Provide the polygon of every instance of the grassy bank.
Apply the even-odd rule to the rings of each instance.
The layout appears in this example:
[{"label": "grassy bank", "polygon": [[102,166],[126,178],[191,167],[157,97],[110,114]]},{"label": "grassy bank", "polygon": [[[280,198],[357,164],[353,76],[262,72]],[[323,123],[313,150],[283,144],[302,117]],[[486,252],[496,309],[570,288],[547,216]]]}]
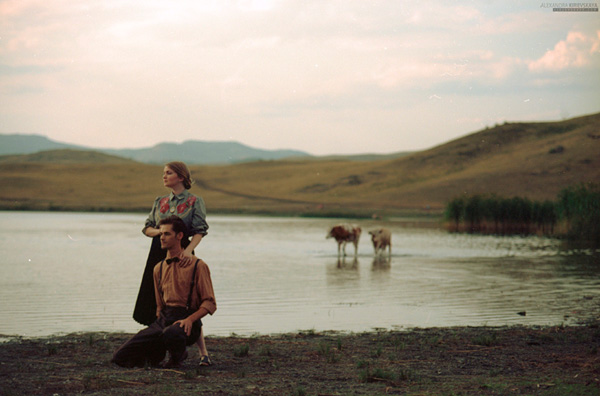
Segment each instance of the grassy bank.
[{"label": "grassy bank", "polygon": [[189,347],[191,355],[182,368],[175,370],[145,369],[122,369],[110,363],[111,354],[130,335],[106,333],[89,333],[37,339],[13,339],[0,345],[0,392],[3,396],[24,395],[179,395],[353,395],[598,395],[600,391],[600,330],[596,324],[575,327],[550,327],[536,328],[514,327],[499,328],[473,327],[418,329],[400,332],[385,331],[355,334],[302,332],[282,335],[246,337],[208,337],[208,343],[215,365],[210,367],[198,367],[196,347]]}]

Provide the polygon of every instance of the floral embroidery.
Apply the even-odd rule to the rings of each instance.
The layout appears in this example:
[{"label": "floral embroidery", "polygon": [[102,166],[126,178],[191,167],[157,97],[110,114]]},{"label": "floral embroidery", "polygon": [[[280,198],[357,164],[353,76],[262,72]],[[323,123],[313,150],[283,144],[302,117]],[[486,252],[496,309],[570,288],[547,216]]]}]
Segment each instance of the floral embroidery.
[{"label": "floral embroidery", "polygon": [[179,205],[178,204],[177,210],[179,214],[183,213],[186,209],[192,207],[194,204],[196,200],[196,197],[192,196],[190,196],[187,200],[187,201]]},{"label": "floral embroidery", "polygon": [[169,209],[169,198],[167,197],[165,197],[160,200],[160,213],[166,213]]}]

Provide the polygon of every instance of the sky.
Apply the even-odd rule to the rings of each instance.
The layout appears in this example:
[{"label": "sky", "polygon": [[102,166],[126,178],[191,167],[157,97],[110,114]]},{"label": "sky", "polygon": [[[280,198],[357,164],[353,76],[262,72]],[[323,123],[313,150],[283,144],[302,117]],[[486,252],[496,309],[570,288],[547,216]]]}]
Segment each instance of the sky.
[{"label": "sky", "polygon": [[437,1],[297,0],[177,0],[89,0],[0,0],[0,134],[39,134],[60,142],[99,148],[146,148],[162,142],[182,142],[187,140],[234,141],[262,149],[298,149],[315,155],[401,152],[426,149],[497,124],[520,121],[553,121],[600,112],[600,12],[554,12],[553,3],[528,0]]}]

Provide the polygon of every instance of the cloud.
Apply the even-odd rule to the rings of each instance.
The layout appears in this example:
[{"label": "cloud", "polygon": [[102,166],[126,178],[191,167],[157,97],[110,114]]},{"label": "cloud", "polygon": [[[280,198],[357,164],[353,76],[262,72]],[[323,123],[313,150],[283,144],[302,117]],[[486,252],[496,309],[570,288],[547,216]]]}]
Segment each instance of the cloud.
[{"label": "cloud", "polygon": [[[173,139],[228,137],[259,146],[277,148],[299,141],[307,151],[366,151],[361,132],[369,130],[378,136],[394,135],[398,146],[383,143],[368,150],[383,151],[422,146],[449,138],[448,133],[466,132],[481,120],[516,119],[542,107],[553,108],[554,102],[567,103],[571,113],[596,110],[598,79],[590,76],[598,62],[600,39],[595,15],[570,17],[540,11],[538,7],[511,0],[503,2],[444,1],[404,2],[349,0],[266,0],[174,1],[88,0],[76,3],[68,0],[0,0],[2,35],[0,42],[0,118],[4,132],[19,131],[48,134],[52,137],[85,144],[136,146],[164,141],[166,131],[173,131]],[[348,137],[351,130],[353,139],[344,139],[347,148],[322,146],[321,136]],[[415,132],[406,140],[398,132],[400,123]],[[424,143],[420,138],[428,133],[431,139]],[[572,74],[571,67],[584,68]]]},{"label": "cloud", "polygon": [[529,62],[528,66],[529,70],[534,72],[551,71],[559,71],[572,68],[580,68],[585,67],[597,62],[600,57],[600,31],[596,31],[596,36],[589,36],[581,32],[575,31],[568,32],[567,39],[558,42],[553,49],[548,51],[540,58],[534,61]]}]

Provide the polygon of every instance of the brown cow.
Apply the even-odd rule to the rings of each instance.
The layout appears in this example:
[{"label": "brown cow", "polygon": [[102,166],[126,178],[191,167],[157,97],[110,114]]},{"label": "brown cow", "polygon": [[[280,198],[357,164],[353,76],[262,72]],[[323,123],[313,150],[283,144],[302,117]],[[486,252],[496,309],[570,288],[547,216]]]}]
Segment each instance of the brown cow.
[{"label": "brown cow", "polygon": [[387,247],[388,249],[388,256],[392,257],[391,256],[391,231],[386,228],[380,228],[369,231],[369,234],[371,234],[371,238],[376,256],[384,252]]},{"label": "brown cow", "polygon": [[357,252],[358,244],[360,237],[362,231],[361,228],[355,225],[345,224],[340,224],[331,228],[326,238],[335,238],[338,244],[338,258],[343,251],[343,256],[346,256],[345,247],[348,242],[352,242],[355,248],[355,252],[354,256],[357,257]]}]

